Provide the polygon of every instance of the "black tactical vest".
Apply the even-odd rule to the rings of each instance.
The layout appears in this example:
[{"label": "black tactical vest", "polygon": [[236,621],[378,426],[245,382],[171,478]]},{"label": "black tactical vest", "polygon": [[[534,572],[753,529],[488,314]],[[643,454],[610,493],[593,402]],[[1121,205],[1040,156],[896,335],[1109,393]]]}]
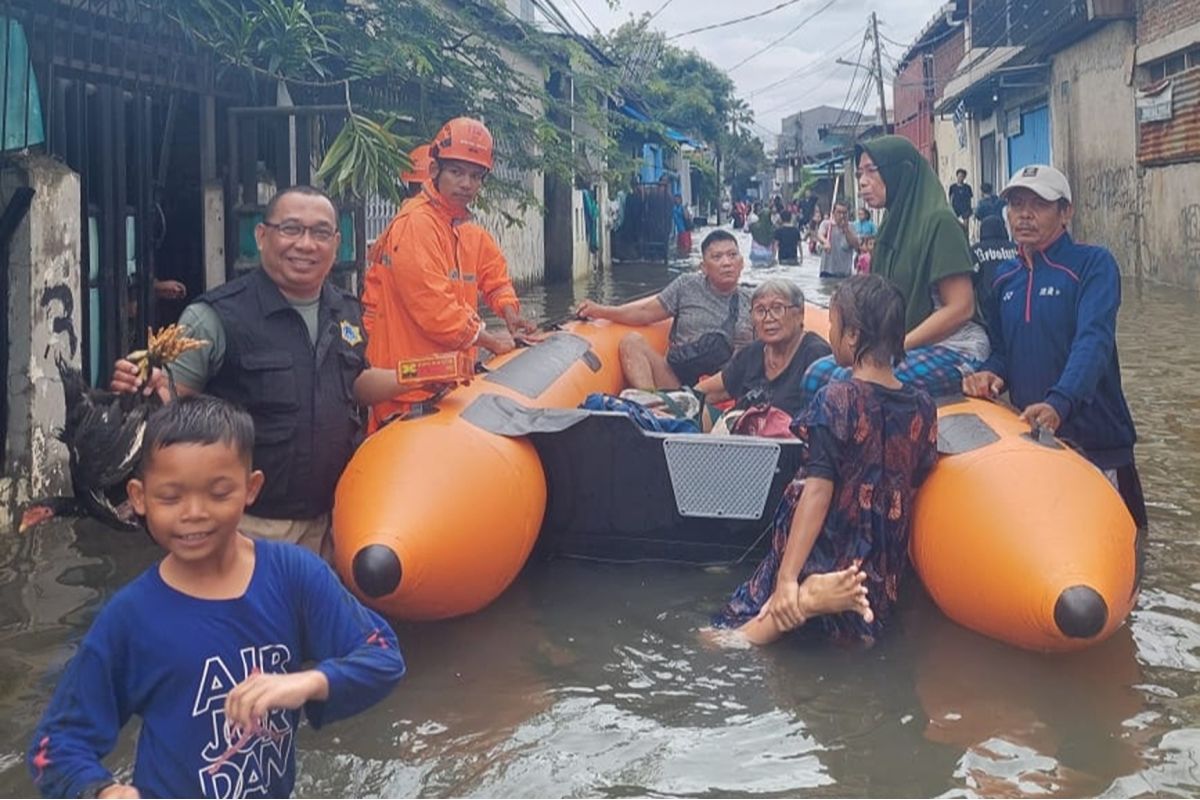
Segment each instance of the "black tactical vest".
[{"label": "black tactical vest", "polygon": [[309,519],[331,510],[336,482],[360,440],[363,420],[352,393],[352,385],[366,365],[359,301],[326,282],[319,300],[317,343],[312,344],[304,321],[261,268],[217,288],[198,299],[214,308],[227,335],[223,366],[207,383],[205,392],[241,405],[252,415],[255,426],[254,467],[265,472],[265,485],[249,513],[272,519]]}]

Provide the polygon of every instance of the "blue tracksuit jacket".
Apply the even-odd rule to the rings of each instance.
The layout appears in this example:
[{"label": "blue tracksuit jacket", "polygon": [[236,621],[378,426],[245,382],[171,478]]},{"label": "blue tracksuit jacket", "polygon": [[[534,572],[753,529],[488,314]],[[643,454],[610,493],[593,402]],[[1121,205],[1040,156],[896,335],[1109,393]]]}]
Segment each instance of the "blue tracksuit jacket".
[{"label": "blue tracksuit jacket", "polygon": [[1132,463],[1136,431],[1122,390],[1115,338],[1117,313],[1121,297],[1120,274],[1113,255],[1102,247],[1078,244],[1065,232],[1044,250],[1031,252],[1022,248],[1017,258],[998,266],[992,285],[990,314],[992,354],[980,369],[993,372],[1005,380],[1013,402],[1019,409],[1041,401],[1053,406],[1063,421],[1057,435],[1078,445],[1096,465],[1107,470]]}]

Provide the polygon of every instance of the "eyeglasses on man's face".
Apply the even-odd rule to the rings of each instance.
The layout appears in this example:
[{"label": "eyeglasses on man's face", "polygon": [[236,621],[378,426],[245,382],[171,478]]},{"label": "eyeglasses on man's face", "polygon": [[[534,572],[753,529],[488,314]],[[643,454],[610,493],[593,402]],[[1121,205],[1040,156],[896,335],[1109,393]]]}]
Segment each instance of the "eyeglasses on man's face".
[{"label": "eyeglasses on man's face", "polygon": [[313,226],[308,226],[292,221],[287,221],[280,223],[262,222],[264,226],[273,229],[283,238],[289,240],[299,240],[307,232],[315,242],[322,244],[329,243],[339,233],[336,229],[326,224],[320,224]]},{"label": "eyeglasses on man's face", "polygon": [[756,319],[762,320],[769,316],[778,319],[782,318],[785,313],[789,310],[798,307],[794,304],[772,303],[768,305],[756,305],[751,308],[751,314]]}]

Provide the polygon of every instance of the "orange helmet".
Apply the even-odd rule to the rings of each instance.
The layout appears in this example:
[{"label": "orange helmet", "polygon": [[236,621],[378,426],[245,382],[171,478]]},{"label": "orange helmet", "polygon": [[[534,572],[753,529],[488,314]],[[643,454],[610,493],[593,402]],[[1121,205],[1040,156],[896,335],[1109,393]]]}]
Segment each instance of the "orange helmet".
[{"label": "orange helmet", "polygon": [[449,120],[433,139],[430,156],[435,159],[457,160],[476,164],[489,170],[493,169],[493,138],[485,125],[477,120],[464,117]]},{"label": "orange helmet", "polygon": [[411,165],[409,170],[401,173],[401,180],[406,183],[422,183],[429,178],[432,159],[430,154],[431,146],[427,144],[414,148],[409,154]]}]

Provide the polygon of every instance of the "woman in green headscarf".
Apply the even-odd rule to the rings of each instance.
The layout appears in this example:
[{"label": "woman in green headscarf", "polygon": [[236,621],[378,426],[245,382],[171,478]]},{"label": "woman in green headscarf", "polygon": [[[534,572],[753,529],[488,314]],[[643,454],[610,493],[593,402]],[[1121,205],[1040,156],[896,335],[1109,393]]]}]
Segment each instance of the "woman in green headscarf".
[{"label": "woman in green headscarf", "polygon": [[[987,334],[978,317],[973,280],[973,261],[966,235],[949,206],[936,174],[908,139],[898,136],[885,136],[855,147],[859,195],[868,206],[887,209],[875,243],[871,272],[884,275],[901,289],[906,301],[905,359],[894,367],[897,378],[937,396],[959,392],[964,373],[976,370],[991,351]],[[809,397],[829,380],[848,378],[849,370],[838,368],[831,358],[815,362],[806,373],[803,384]]]}]

